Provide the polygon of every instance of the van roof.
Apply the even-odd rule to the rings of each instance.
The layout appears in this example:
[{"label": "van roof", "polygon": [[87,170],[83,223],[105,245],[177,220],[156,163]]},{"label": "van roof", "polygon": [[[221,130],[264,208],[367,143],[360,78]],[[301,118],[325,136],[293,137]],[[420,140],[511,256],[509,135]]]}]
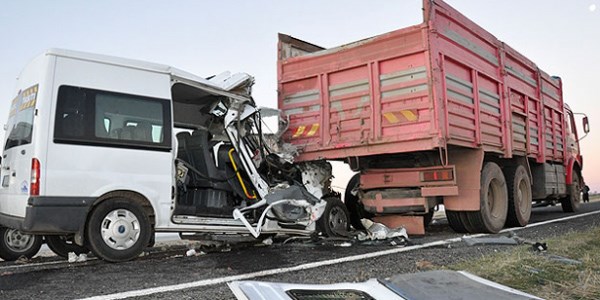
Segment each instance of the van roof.
[{"label": "van roof", "polygon": [[85,52],[64,49],[52,48],[45,51],[41,56],[54,56],[71,58],[88,61],[114,65],[118,66],[159,73],[170,74],[172,78],[174,77],[187,80],[226,91],[222,86],[217,83],[211,81],[182,70],[166,65],[138,60]]}]

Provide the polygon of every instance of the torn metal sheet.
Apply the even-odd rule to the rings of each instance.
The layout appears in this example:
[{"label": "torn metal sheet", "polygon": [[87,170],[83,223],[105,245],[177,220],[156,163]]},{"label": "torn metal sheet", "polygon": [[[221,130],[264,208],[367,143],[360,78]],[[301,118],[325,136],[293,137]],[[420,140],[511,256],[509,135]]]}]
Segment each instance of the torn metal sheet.
[{"label": "torn metal sheet", "polygon": [[550,260],[561,263],[571,265],[581,265],[582,263],[581,261],[572,259],[566,257],[555,255],[547,255],[549,256],[545,256]]},{"label": "torn metal sheet", "polygon": [[503,300],[542,299],[535,296],[482,278],[463,271],[458,272],[442,270],[397,275],[385,280],[371,279],[365,282],[357,283],[315,284],[302,284],[278,283],[255,281],[236,281],[227,283],[237,299],[244,300],[271,299],[291,300],[298,299],[391,299],[411,299],[415,300],[436,299],[476,299]]},{"label": "torn metal sheet", "polygon": [[513,238],[502,236],[498,237],[481,237],[477,238],[463,237],[462,239],[466,244],[470,246],[479,245],[517,245],[519,244],[517,240]]},{"label": "torn metal sheet", "polygon": [[366,299],[364,300],[379,299],[400,300],[407,299],[387,288],[374,278],[361,283],[341,283],[325,285],[309,284],[276,283],[256,281],[236,281],[227,283],[237,299],[250,300],[277,299],[284,300],[307,299]]}]

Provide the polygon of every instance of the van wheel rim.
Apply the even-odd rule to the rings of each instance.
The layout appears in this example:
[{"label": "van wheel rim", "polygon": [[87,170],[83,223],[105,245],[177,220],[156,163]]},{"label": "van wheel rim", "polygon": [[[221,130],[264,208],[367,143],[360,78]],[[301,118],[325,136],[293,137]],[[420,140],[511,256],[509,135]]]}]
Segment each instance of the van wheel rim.
[{"label": "van wheel rim", "polygon": [[343,209],[340,209],[342,208],[335,206],[337,207],[332,207],[329,213],[329,217],[328,221],[330,229],[335,233],[336,232],[342,232],[346,230],[348,225],[348,219],[346,214]]},{"label": "van wheel rim", "polygon": [[126,209],[117,209],[108,213],[102,221],[100,230],[102,238],[108,247],[117,250],[125,250],[131,248],[139,239],[141,231],[139,221],[135,214]]},{"label": "van wheel rim", "polygon": [[33,235],[25,234],[18,230],[14,229],[10,229],[6,231],[4,239],[5,239],[6,245],[11,251],[16,252],[23,252],[31,248],[35,241]]}]

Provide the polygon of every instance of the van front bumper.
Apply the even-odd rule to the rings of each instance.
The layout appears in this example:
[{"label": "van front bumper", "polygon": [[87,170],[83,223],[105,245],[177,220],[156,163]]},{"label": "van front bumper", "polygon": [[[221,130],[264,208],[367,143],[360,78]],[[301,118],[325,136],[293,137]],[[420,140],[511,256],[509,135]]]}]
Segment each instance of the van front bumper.
[{"label": "van front bumper", "polygon": [[18,229],[26,233],[39,234],[64,234],[75,233],[79,231],[84,227],[87,215],[90,210],[93,203],[96,198],[92,197],[30,197],[28,201],[25,218],[22,218],[0,214],[0,224],[7,227]]}]

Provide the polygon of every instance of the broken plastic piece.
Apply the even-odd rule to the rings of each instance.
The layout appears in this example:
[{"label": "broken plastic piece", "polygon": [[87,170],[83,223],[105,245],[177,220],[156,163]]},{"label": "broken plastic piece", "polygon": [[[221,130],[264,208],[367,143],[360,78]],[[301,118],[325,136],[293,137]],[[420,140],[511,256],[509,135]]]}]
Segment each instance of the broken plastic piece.
[{"label": "broken plastic piece", "polygon": [[189,249],[186,253],[187,258],[188,257],[197,255],[196,254],[196,253],[195,249]]},{"label": "broken plastic piece", "polygon": [[405,228],[401,227],[391,229],[384,225],[380,223],[374,222],[368,219],[361,219],[361,222],[366,229],[367,234],[361,233],[357,236],[358,240],[362,241],[367,240],[381,240],[397,238],[399,237],[407,240],[408,236]]},{"label": "broken plastic piece", "polygon": [[547,244],[545,243],[541,243],[537,242],[532,245],[534,251],[543,252],[547,251]]},{"label": "broken plastic piece", "polygon": [[73,252],[69,252],[68,255],[68,261],[69,263],[82,262],[86,262],[88,258],[87,256],[88,255],[84,253],[77,255],[77,254]]}]

